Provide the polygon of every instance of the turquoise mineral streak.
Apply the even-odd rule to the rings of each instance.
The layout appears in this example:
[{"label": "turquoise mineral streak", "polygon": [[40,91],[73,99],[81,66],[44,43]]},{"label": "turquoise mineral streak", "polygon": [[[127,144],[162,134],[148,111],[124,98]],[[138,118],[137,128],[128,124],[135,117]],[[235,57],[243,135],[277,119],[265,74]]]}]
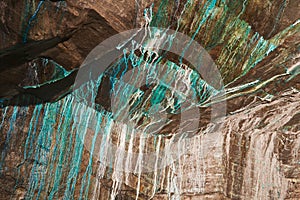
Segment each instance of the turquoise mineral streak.
[{"label": "turquoise mineral streak", "polygon": [[77,181],[77,177],[80,169],[80,165],[82,157],[82,154],[84,146],[85,135],[88,127],[88,123],[89,119],[91,116],[92,112],[92,108],[87,107],[86,109],[82,108],[80,109],[79,116],[79,121],[78,128],[76,132],[76,136],[75,145],[74,149],[75,149],[72,161],[70,170],[68,175],[66,189],[64,195],[64,197],[68,199],[72,197],[74,193],[75,187]]},{"label": "turquoise mineral streak", "polygon": [[[84,199],[88,199],[88,193],[90,185],[90,181],[92,173],[92,168],[94,153],[95,144],[100,130],[100,126],[102,122],[102,117],[103,117],[101,113],[96,113],[96,116],[97,122],[95,130],[95,134],[93,137],[92,143],[91,147],[90,152],[89,162],[83,177],[82,177],[80,193],[80,199]],[[83,197],[84,195],[84,198]]]},{"label": "turquoise mineral streak", "polygon": [[7,111],[9,107],[5,107],[2,111],[2,118],[0,126],[0,130],[1,130],[6,116],[7,115]]},{"label": "turquoise mineral streak", "polygon": [[[178,114],[185,99],[184,92],[188,89],[179,89],[175,87],[179,75],[184,75],[192,95],[190,96],[197,107],[206,106],[209,99],[221,92],[204,81],[196,70],[181,68],[182,60],[191,43],[188,43],[181,55],[181,63],[177,63],[167,60],[165,54],[159,55],[155,52],[150,52],[146,49],[140,48],[141,55],[135,55],[135,48],[124,51],[122,57],[95,80],[92,79],[70,94],[56,102],[36,105],[25,109],[16,106],[3,108],[0,127],[1,133],[7,132],[4,148],[1,153],[0,170],[3,170],[6,156],[10,147],[11,138],[17,133],[16,124],[20,113],[25,112],[32,117],[28,120],[22,165],[31,168],[26,196],[26,199],[74,199],[75,193],[81,199],[90,199],[89,194],[95,182],[104,177],[104,172],[94,175],[94,167],[96,162],[100,166],[110,168],[108,174],[113,171],[113,159],[109,152],[112,145],[113,126],[127,117],[122,115],[123,110],[130,107],[129,113],[130,117],[140,112],[145,115],[151,114],[151,109],[158,111],[160,105],[169,110],[169,114]],[[206,44],[211,49],[220,44],[224,45],[219,60],[223,64],[220,68],[234,71],[236,66],[240,64],[241,74],[236,74],[241,77],[254,67],[280,44],[280,42],[289,31],[297,31],[298,21],[270,40],[266,40],[251,29],[250,25],[241,19],[231,18],[229,5],[228,1],[222,0],[220,6],[216,0],[206,1],[202,8],[197,11],[198,18],[194,21],[194,25],[191,29],[191,37],[198,41],[199,34],[206,23],[211,23],[204,31],[204,36],[211,32],[213,36]],[[150,19],[150,26],[165,27],[170,27],[167,7],[172,1],[162,0],[157,13],[153,13],[153,5],[145,11],[145,18]],[[53,74],[47,81],[34,85],[25,85],[24,89],[35,88],[61,80],[72,73],[50,59],[43,59],[42,67],[47,67],[49,63],[55,65]],[[116,109],[112,111],[106,110],[96,102],[99,87],[103,84],[104,78],[108,77],[111,85],[109,93],[111,100],[110,105]],[[28,34],[42,7],[44,1],[40,1],[29,21],[23,36],[23,42],[27,41]],[[194,1],[187,0],[177,22],[176,32],[180,30],[179,24],[186,20],[185,16],[194,5]],[[234,93],[239,90],[248,88],[259,84],[258,80],[241,86],[226,90],[227,94]],[[171,36],[160,44],[169,49],[174,42]],[[299,64],[292,69],[287,69],[287,72],[294,76],[299,74]],[[26,20],[31,12],[32,1],[26,3]],[[93,134],[90,147],[85,145],[89,132]],[[95,152],[98,137],[101,137],[99,152]],[[248,1],[244,0],[240,14],[244,12]],[[239,56],[245,56],[245,63],[239,63]],[[158,143],[155,139],[160,136],[154,135],[154,150]],[[125,78],[127,73],[131,73],[128,84]],[[141,77],[146,78],[142,85],[138,85]],[[166,69],[164,73],[157,76],[162,68]],[[216,22],[213,21],[219,15],[220,19]],[[82,155],[88,155],[85,159]],[[132,138],[129,134],[127,139]],[[179,0],[174,3],[179,4]],[[147,90],[143,90],[144,85]],[[19,177],[23,176],[19,172]],[[185,74],[188,70],[189,74]]]},{"label": "turquoise mineral streak", "polygon": [[24,161],[29,158],[30,158],[33,152],[33,146],[34,140],[36,136],[35,133],[36,135],[37,128],[39,121],[40,114],[43,107],[42,105],[36,105],[34,109],[33,114],[30,121],[29,128],[27,135],[24,151]]},{"label": "turquoise mineral streak", "polygon": [[34,163],[32,169],[30,180],[30,186],[28,189],[27,196],[29,197],[33,197],[37,189],[38,193],[35,199],[39,199],[41,191],[43,191],[44,186],[45,182],[46,168],[47,170],[49,156],[48,156],[50,149],[52,141],[53,128],[54,128],[56,122],[56,118],[59,105],[59,103],[60,102],[51,104],[47,103],[44,107],[44,113],[41,130],[37,138],[36,145],[34,160]]},{"label": "turquoise mineral streak", "polygon": [[213,1],[207,1],[205,5],[204,6],[204,13],[202,18],[198,25],[197,29],[196,30],[193,34],[191,38],[191,40],[188,44],[183,51],[181,55],[180,62],[181,63],[182,63],[182,59],[184,58],[185,53],[190,46],[194,40],[195,38],[198,34],[202,26],[206,21],[211,13],[211,12],[215,6],[216,2],[216,0],[211,0]]},{"label": "turquoise mineral streak", "polygon": [[37,199],[39,198],[41,193],[44,189],[45,185],[45,178],[48,164],[49,166],[49,156],[54,130],[53,130],[55,126],[57,119],[57,114],[60,106],[60,102],[55,103],[51,104],[46,104],[45,109],[45,113],[46,117],[44,117],[43,122],[41,133],[44,133],[42,134],[41,134],[38,142],[40,147],[39,151],[40,155],[36,157],[40,158],[39,163],[44,165],[44,172],[42,172],[42,176],[40,179],[39,188],[38,192]]},{"label": "turquoise mineral streak", "polygon": [[49,84],[54,83],[63,79],[70,75],[75,69],[73,70],[68,71],[60,65],[52,60],[45,58],[41,58],[43,62],[42,61],[42,66],[37,66],[37,67],[45,70],[48,66],[49,64],[53,64],[54,66],[53,72],[50,77],[47,78],[49,79],[44,82],[40,82],[39,84],[35,85],[29,85],[21,86],[25,89],[29,89],[32,88],[32,89],[41,87],[42,86]]},{"label": "turquoise mineral streak", "polygon": [[27,27],[25,30],[25,32],[23,38],[23,43],[26,43],[27,41],[28,34],[30,30],[30,28],[31,28],[34,21],[36,19],[39,12],[44,2],[44,0],[40,1],[34,13],[29,20]]},{"label": "turquoise mineral streak", "polygon": [[[60,184],[62,176],[62,170],[67,161],[65,158],[66,158],[66,146],[68,139],[71,135],[70,132],[71,134],[70,126],[72,118],[72,111],[73,101],[74,99],[70,96],[68,96],[65,101],[62,102],[63,107],[61,110],[59,124],[57,130],[57,137],[53,152],[49,169],[50,169],[50,173],[48,174],[54,174],[53,179],[53,185],[51,191],[49,195],[49,199],[53,199],[58,190],[58,188]],[[54,166],[55,162],[56,164],[56,169]]]}]

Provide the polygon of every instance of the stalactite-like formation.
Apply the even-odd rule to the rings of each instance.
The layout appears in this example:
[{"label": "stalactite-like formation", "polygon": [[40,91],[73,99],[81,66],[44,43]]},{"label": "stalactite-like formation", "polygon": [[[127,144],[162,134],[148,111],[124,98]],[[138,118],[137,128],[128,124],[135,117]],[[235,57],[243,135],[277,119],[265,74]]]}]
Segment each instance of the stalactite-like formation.
[{"label": "stalactite-like formation", "polygon": [[[151,38],[140,46],[135,46],[134,39],[128,40],[129,48],[125,48],[123,54],[102,73],[96,76],[92,70],[85,72],[91,79],[74,88],[66,86],[50,97],[37,90],[59,83],[73,76],[77,71],[77,66],[65,67],[46,56],[55,54],[55,50],[45,51],[41,58],[33,59],[25,79],[18,84],[18,95],[5,95],[0,99],[1,113],[0,129],[1,133],[1,145],[0,174],[6,180],[13,176],[11,189],[2,197],[32,199],[180,199],[187,197],[219,199],[231,198],[238,199],[281,199],[290,197],[291,184],[299,185],[299,123],[296,111],[300,108],[299,101],[299,32],[300,26],[299,19],[280,31],[276,31],[281,17],[288,4],[285,0],[275,18],[275,24],[266,37],[257,32],[245,19],[250,1],[226,1],[222,0],[192,1],[173,1],[164,0],[151,2],[148,7],[144,8],[144,18],[134,23]],[[185,58],[193,40],[200,43],[212,56],[223,79],[218,82],[209,83],[198,70],[206,60],[200,62],[199,66],[193,66]],[[50,5],[47,1],[26,1],[24,15],[22,19],[22,42],[27,43],[39,18],[41,9]],[[167,52],[149,48],[155,46],[159,49],[164,49],[177,44],[174,39],[179,32],[189,36],[192,40],[186,43],[180,55],[174,55]],[[227,102],[228,108],[226,115],[211,116],[214,105],[226,106]],[[38,97],[47,96],[47,102],[30,103],[28,95]],[[169,37],[163,37],[164,33],[160,30],[174,30],[174,34]],[[275,84],[281,84],[285,91],[273,92]],[[84,47],[74,54],[80,58],[84,56]],[[119,19],[121,25],[111,26],[119,30],[124,24],[116,15],[113,20]],[[92,1],[87,1],[86,8],[98,4]],[[274,67],[264,63],[267,58],[274,63]],[[266,66],[265,75],[257,74]],[[285,48],[285,44],[296,43],[290,48]],[[70,47],[76,49],[76,44],[67,43]],[[120,43],[115,48],[121,48],[126,44]],[[137,1],[137,9],[144,3]],[[196,121],[200,123],[195,127],[191,126]],[[295,188],[294,197],[300,192]],[[288,163],[284,153],[291,159]],[[202,116],[195,116],[198,110]],[[57,10],[62,2],[57,2]],[[208,74],[218,75],[216,71]],[[266,109],[266,113],[258,112]],[[198,51],[200,60],[202,54]],[[71,5],[77,4],[70,1]]]}]

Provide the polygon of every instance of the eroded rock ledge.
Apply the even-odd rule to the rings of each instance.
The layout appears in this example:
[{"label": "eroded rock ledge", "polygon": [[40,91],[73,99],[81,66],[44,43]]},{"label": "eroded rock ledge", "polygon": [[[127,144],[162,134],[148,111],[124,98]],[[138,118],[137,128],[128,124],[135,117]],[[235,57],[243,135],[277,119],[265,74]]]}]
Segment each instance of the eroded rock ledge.
[{"label": "eroded rock ledge", "polygon": [[[0,149],[1,153],[0,172],[0,199],[35,199],[39,198],[92,199],[135,199],[138,191],[138,199],[252,199],[300,199],[300,72],[299,68],[300,30],[299,2],[295,0],[285,1],[225,1],[221,0],[185,1],[150,0],[146,1],[113,1],[109,0],[97,1],[90,0],[44,1],[29,0],[25,1],[9,0],[0,0],[0,32],[1,36],[0,51]],[[88,109],[84,112],[77,112],[86,105],[74,101],[71,93],[77,72],[85,58],[93,48],[106,39],[120,32],[145,25],[144,12],[145,8],[152,9],[153,15],[151,25],[176,30],[190,36],[207,50],[217,65],[225,85],[225,94],[217,98],[215,103],[226,102],[227,114],[213,123],[206,123],[195,137],[190,138],[187,153],[166,168],[147,173],[118,173],[116,166],[105,168],[102,160],[92,156],[91,142],[88,147],[82,144],[81,128],[86,127],[85,141],[91,141],[96,131],[94,124],[84,119],[95,115],[104,124],[109,122],[109,113],[100,109],[96,111]],[[117,144],[121,139],[122,125],[112,122],[112,143]],[[153,150],[158,141],[149,139],[146,150]],[[171,141],[170,137],[162,137],[161,150]],[[104,96],[110,88],[103,84],[98,92]],[[96,143],[95,152],[107,147],[107,143]],[[203,120],[207,122],[210,108],[203,108]],[[178,58],[168,55],[165,59],[170,60],[179,66]],[[138,151],[140,142],[135,140],[133,151]],[[186,147],[183,141],[179,146]]]}]

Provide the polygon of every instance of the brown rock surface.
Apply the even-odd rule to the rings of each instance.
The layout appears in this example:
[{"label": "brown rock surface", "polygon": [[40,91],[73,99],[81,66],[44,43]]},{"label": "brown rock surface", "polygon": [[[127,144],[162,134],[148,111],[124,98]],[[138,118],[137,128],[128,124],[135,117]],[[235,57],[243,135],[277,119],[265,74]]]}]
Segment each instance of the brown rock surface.
[{"label": "brown rock surface", "polygon": [[[203,128],[199,135],[191,138],[192,144],[189,154],[178,159],[184,164],[168,167],[161,175],[166,178],[156,185],[154,199],[185,199],[189,200],[206,199],[300,199],[300,76],[299,72],[300,26],[299,0],[270,1],[252,0],[227,1],[226,6],[219,0],[210,19],[204,22],[195,40],[205,47],[217,64],[222,74],[228,92],[218,100],[227,103],[227,115],[212,125],[213,132]],[[37,172],[46,170],[46,186],[40,194],[40,199],[48,198],[54,184],[50,166],[43,163],[37,163],[40,159],[34,157],[35,151],[47,152],[52,156],[55,145],[62,137],[58,129],[59,124],[55,123],[49,144],[50,148],[38,146],[39,132],[42,126],[45,110],[41,109],[35,133],[32,137],[33,145],[31,157],[24,159],[24,152],[29,153],[25,146],[27,140],[31,141],[28,135],[35,113],[36,104],[47,101],[53,102],[69,92],[75,78],[77,71],[57,83],[34,89],[24,89],[19,85],[40,82],[35,78],[28,78],[28,73],[34,64],[42,68],[41,58],[50,58],[68,71],[78,69],[90,51],[97,45],[114,34],[140,26],[144,23],[143,10],[154,2],[154,12],[159,11],[161,1],[144,0],[140,1],[133,0],[121,1],[103,0],[99,1],[93,0],[44,1],[36,19],[29,23],[40,1],[0,0],[0,59],[2,64],[0,68],[0,98],[11,99],[10,106],[0,109],[0,142],[1,158],[5,161],[1,163],[0,180],[0,199],[24,199],[29,189],[31,173],[34,165],[38,166]],[[174,29],[178,26],[180,31],[192,36],[196,29],[198,22],[207,17],[204,13],[206,3],[211,1],[196,1],[189,5],[184,1],[170,1],[160,14],[164,18],[156,25],[170,25]],[[62,170],[62,183],[56,191],[56,197],[62,199],[64,195],[65,185],[68,180],[68,172],[75,147],[74,137],[70,144]],[[123,183],[116,199],[135,199],[138,182],[138,174],[131,174],[127,183]],[[153,195],[154,173],[142,174],[139,199],[148,199]],[[73,199],[79,199],[82,181],[89,162],[90,153],[86,148],[83,153]],[[111,178],[112,172],[108,170],[102,179],[98,199],[110,199],[113,182]],[[99,163],[93,158],[91,183],[87,196],[91,200],[98,179],[97,174]],[[259,47],[260,36],[269,44],[276,46],[271,52]],[[17,107],[19,97],[35,99],[23,107]],[[188,11],[178,24],[179,17],[186,5]],[[64,118],[63,108],[59,106],[58,117]],[[55,158],[53,167],[57,167],[59,158]],[[258,80],[257,84],[241,87]],[[22,45],[25,36],[29,40]],[[74,132],[66,131],[70,137]],[[245,66],[249,67],[249,71],[245,71]],[[18,114],[14,117],[15,109]]]}]

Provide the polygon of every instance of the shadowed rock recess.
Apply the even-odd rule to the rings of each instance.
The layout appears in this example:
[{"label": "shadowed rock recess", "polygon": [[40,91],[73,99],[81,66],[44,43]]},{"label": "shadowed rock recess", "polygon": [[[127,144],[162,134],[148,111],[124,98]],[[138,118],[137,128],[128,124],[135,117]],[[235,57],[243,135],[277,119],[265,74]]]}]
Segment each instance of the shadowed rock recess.
[{"label": "shadowed rock recess", "polygon": [[[68,0],[62,1],[40,0],[0,0],[0,195],[0,199],[125,199],[182,199],[186,200],[209,199],[273,199],[300,199],[300,0],[85,0]],[[101,74],[90,71],[85,72],[92,79],[76,87],[76,78],[82,68],[95,61],[89,54],[100,43],[119,33],[136,28],[147,31],[156,26],[154,43],[159,45],[172,44],[172,37],[160,39],[159,29],[173,30],[177,33],[182,33],[201,45],[211,57],[206,59],[198,49],[193,50],[199,54],[199,66],[195,66],[186,59],[189,55],[176,55],[165,50],[138,48],[125,51]],[[216,76],[219,72],[223,79],[209,83],[206,79]],[[193,109],[184,109],[189,97],[193,100]],[[196,70],[205,64],[207,73],[205,77]],[[135,85],[143,77],[147,80],[140,86]],[[153,77],[160,78],[158,82],[151,82]],[[193,128],[195,120],[199,126]],[[192,95],[186,96],[189,91]]]}]

